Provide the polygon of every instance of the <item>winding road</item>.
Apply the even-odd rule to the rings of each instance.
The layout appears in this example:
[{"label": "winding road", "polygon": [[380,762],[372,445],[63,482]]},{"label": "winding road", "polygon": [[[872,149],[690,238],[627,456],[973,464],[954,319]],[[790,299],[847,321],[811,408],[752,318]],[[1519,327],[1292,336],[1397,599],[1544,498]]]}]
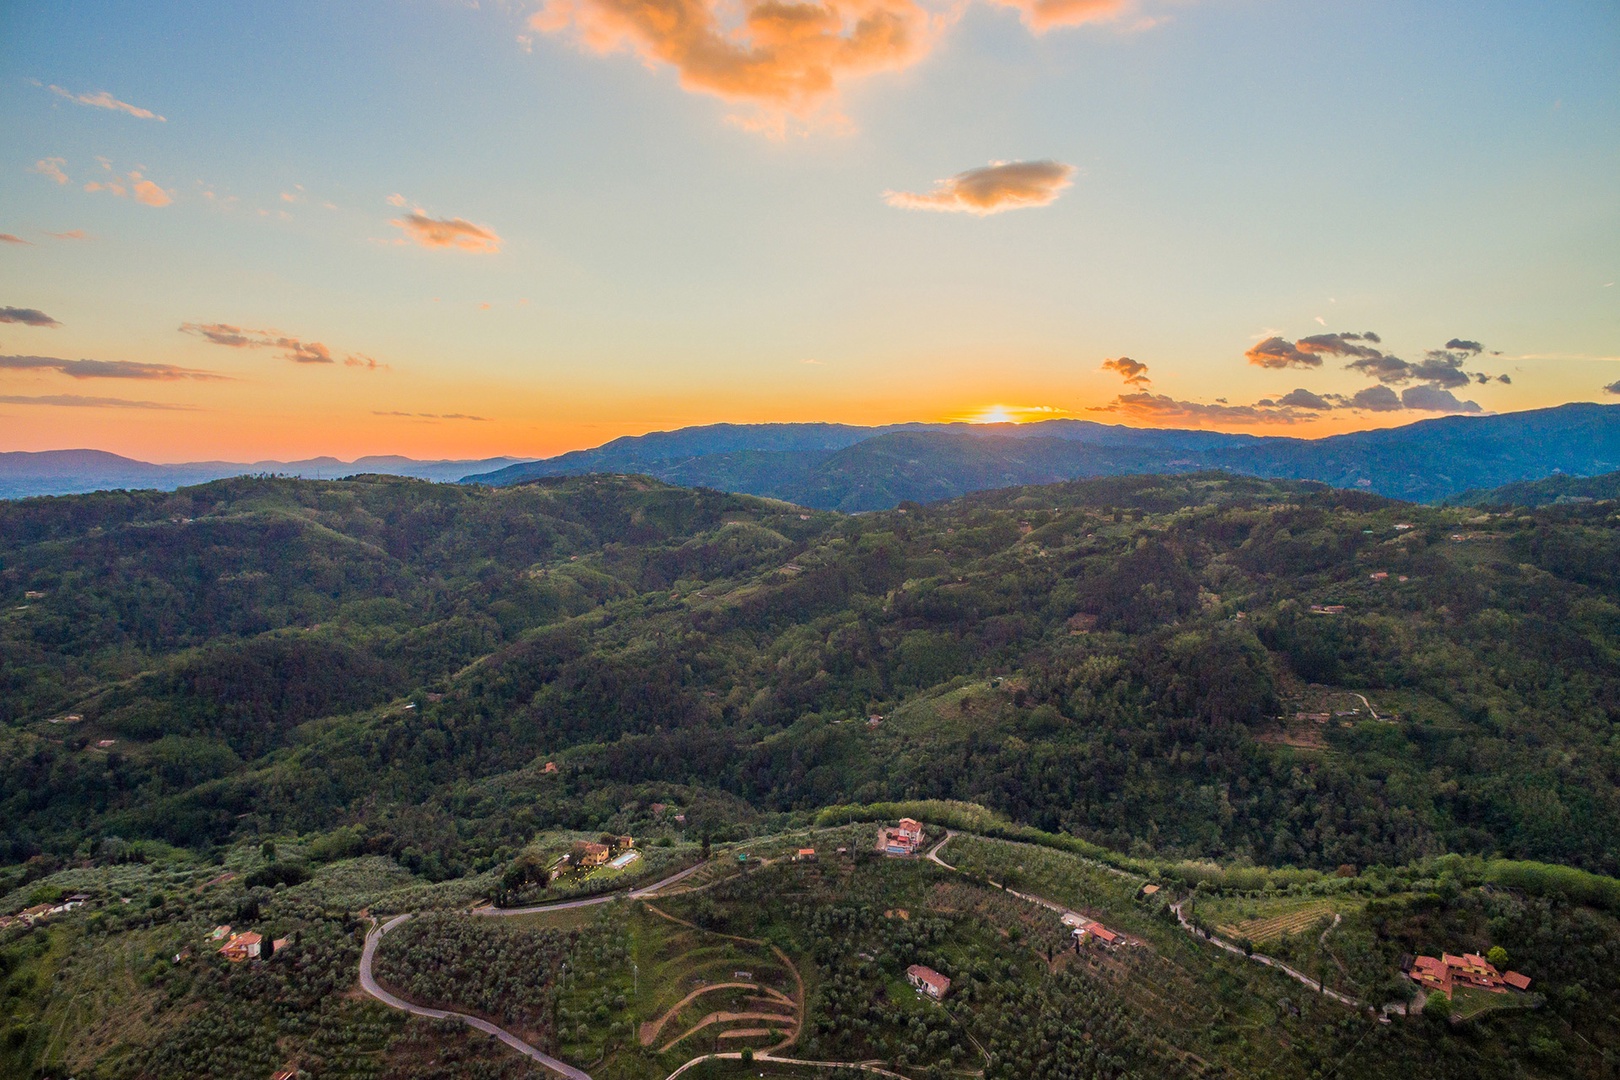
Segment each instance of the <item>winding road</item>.
[{"label": "winding road", "polygon": [[[1247,953],[1241,948],[1214,935],[1200,930],[1185,917],[1182,909],[1184,901],[1170,906],[1183,929],[1198,938],[1205,940],[1235,955],[1244,956],[1257,963],[1272,967],[1284,973],[1324,996],[1355,1009],[1367,1007],[1364,1002],[1334,990],[1328,990],[1320,980],[1314,979],[1277,959],[1257,952]],[[1334,927],[1338,924],[1339,916],[1335,915]],[[1324,939],[1328,931],[1324,931]]]},{"label": "winding road", "polygon": [[437,1019],[455,1019],[495,1037],[510,1047],[569,1080],[593,1080],[588,1074],[549,1055],[507,1031],[483,1019],[459,1012],[421,1006],[397,997],[376,983],[372,971],[374,956],[383,934],[412,918],[412,914],[402,914],[376,927],[367,935],[360,964],[360,983],[365,992],[387,1006],[413,1015]]},{"label": "winding road", "polygon": [[[406,912],[374,927],[366,937],[360,964],[360,984],[365,992],[383,1004],[412,1015],[438,1019],[455,1019],[492,1036],[567,1080],[593,1080],[587,1073],[549,1055],[511,1033],[483,1019],[463,1013],[418,1005],[394,995],[376,983],[372,970],[375,953],[384,934],[414,917]],[[690,876],[706,864],[699,863],[645,887],[555,903],[508,909],[486,906],[473,909],[469,914],[490,917],[527,915],[604,904],[620,898],[647,899]],[[1190,934],[1234,954],[1278,970],[1328,998],[1357,1010],[1369,1007],[1352,997],[1326,988],[1320,982],[1274,958],[1257,953],[1245,953],[1241,948],[1194,926],[1183,913],[1183,902],[1170,905],[1181,927]],[[754,1061],[837,1069],[854,1069],[898,1080],[908,1079],[872,1063],[819,1061],[782,1057],[768,1051],[754,1054]],[[1052,901],[989,882],[1009,894],[1062,915],[1080,914]],[[706,1060],[740,1060],[741,1052],[701,1054],[680,1066],[665,1079],[674,1080]],[[939,852],[958,832],[947,829],[945,837],[926,852],[925,859],[957,874],[962,872],[939,857]],[[1119,869],[1095,864],[1111,872],[1123,874]],[[796,967],[788,961],[788,966],[798,978]],[[800,982],[801,1010],[805,1007]],[[1385,1016],[1394,1006],[1385,1006]]]},{"label": "winding road", "polygon": [[[1321,982],[1275,958],[1256,952],[1246,953],[1243,949],[1216,936],[1199,930],[1184,915],[1183,902],[1170,905],[1181,927],[1195,937],[1209,942],[1229,952],[1273,968],[1289,976],[1325,997],[1355,1009],[1367,1008],[1366,1004],[1353,997],[1334,990],[1328,990]],[[1060,914],[1079,914],[1049,900],[1007,888],[994,882],[990,884],[1010,894]],[[960,872],[957,868],[939,858],[938,853],[957,833],[953,830],[947,830],[946,836],[927,853],[927,859],[949,870]],[[1335,913],[1334,923],[1323,933],[1323,939],[1339,922],[1342,917]],[[1396,1011],[1393,1006],[1385,1006],[1384,1013]],[[1104,867],[1116,873],[1120,871]]]},{"label": "winding road", "polygon": [[[417,1005],[391,993],[376,982],[372,970],[376,951],[384,934],[414,917],[411,913],[398,915],[373,928],[366,937],[360,963],[360,985],[366,993],[387,1006],[413,1015],[436,1019],[455,1019],[490,1035],[568,1080],[592,1080],[589,1074],[547,1054],[515,1035],[483,1019],[463,1013]],[[472,910],[471,914],[485,916],[512,916],[570,909],[601,904],[626,896],[632,899],[644,898],[689,876],[705,864],[699,863],[650,885],[626,892],[609,893],[570,901],[512,909],[485,907]]]}]

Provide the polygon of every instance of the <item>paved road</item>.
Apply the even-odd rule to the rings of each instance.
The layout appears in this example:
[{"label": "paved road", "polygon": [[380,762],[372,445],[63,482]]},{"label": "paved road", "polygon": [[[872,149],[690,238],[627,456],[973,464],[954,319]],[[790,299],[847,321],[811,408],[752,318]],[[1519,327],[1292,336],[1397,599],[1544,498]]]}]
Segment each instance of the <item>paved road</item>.
[{"label": "paved road", "polygon": [[495,1037],[510,1047],[569,1080],[593,1080],[588,1074],[549,1055],[507,1031],[480,1018],[457,1012],[420,1006],[397,997],[377,984],[372,973],[372,964],[377,947],[384,934],[411,918],[411,914],[402,914],[375,928],[367,935],[360,964],[360,981],[365,992],[389,1007],[419,1016],[438,1019],[456,1019]]},{"label": "paved road", "polygon": [[[1246,953],[1240,948],[1212,934],[1205,934],[1192,925],[1184,916],[1181,902],[1171,906],[1182,928],[1196,937],[1206,940],[1227,951],[1281,971],[1324,996],[1356,1009],[1366,1007],[1359,1000],[1334,990],[1328,990],[1318,981],[1275,958],[1258,953]],[[1070,914],[1069,909],[1046,899],[1007,888],[991,881],[991,884],[1015,896],[1061,914]],[[957,869],[938,857],[938,852],[955,835],[955,831],[947,831],[947,835],[926,854],[928,859],[948,869]],[[1322,936],[1339,924],[1339,917],[1336,913],[1334,922]],[[1386,1007],[1385,1012],[1393,1011]]]},{"label": "paved road", "polygon": [[631,899],[644,899],[688,877],[707,864],[701,862],[643,888],[599,894],[579,899],[517,908],[499,908],[488,906],[472,909],[471,914],[483,916],[511,916],[532,914],[563,910],[603,904],[626,896]]},{"label": "paved road", "polygon": [[1196,937],[1206,940],[1227,951],[1281,971],[1324,996],[1356,1009],[1364,1008],[1364,1004],[1357,999],[1333,990],[1327,990],[1321,982],[1272,957],[1257,953],[1246,954],[1242,949],[1210,933],[1206,933],[1193,926],[1184,916],[1181,903],[1175,903],[1171,908],[1183,928]]},{"label": "paved road", "polygon": [[[898,1080],[909,1080],[909,1078],[876,1065],[862,1062],[812,1061],[778,1056],[768,1053],[756,1053],[753,1060],[757,1062],[769,1062],[844,1070],[849,1069],[859,1070]],[[690,1069],[708,1060],[740,1060],[741,1052],[724,1052],[701,1055],[687,1062],[668,1075],[665,1080],[675,1080]]]}]

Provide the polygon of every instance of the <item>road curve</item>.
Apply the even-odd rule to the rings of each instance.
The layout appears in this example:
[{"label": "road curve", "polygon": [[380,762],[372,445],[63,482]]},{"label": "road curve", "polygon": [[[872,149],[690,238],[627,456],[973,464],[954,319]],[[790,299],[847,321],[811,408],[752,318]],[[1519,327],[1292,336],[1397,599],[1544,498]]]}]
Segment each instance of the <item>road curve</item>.
[{"label": "road curve", "polygon": [[[1181,902],[1170,906],[1182,928],[1195,937],[1203,939],[1235,955],[1243,956],[1257,963],[1275,968],[1322,995],[1354,1009],[1360,1009],[1366,1006],[1355,998],[1334,990],[1328,990],[1320,981],[1310,977],[1276,958],[1256,952],[1246,953],[1240,948],[1210,933],[1202,933],[1184,916]],[[1046,899],[990,882],[1008,893],[1061,914],[1069,914],[1069,909]],[[946,836],[927,853],[926,858],[952,871],[958,869],[939,858],[938,853],[956,833],[948,829]],[[1334,923],[1329,930],[1338,925],[1340,917],[1336,913]]]},{"label": "road curve", "polygon": [[[769,1053],[756,1053],[752,1059],[756,1062],[769,1062],[825,1068],[859,1070],[898,1080],[910,1080],[903,1075],[872,1064],[858,1062],[814,1061],[777,1056]],[[701,1055],[688,1061],[667,1076],[664,1080],[675,1080],[690,1069],[708,1060],[740,1060],[741,1052],[722,1052]]]},{"label": "road curve", "polygon": [[1233,954],[1245,957],[1257,963],[1275,968],[1322,995],[1354,1009],[1366,1007],[1359,1000],[1334,990],[1327,990],[1321,980],[1312,978],[1276,958],[1256,952],[1245,953],[1243,949],[1216,936],[1198,929],[1185,916],[1182,909],[1184,903],[1175,903],[1171,908],[1183,929],[1197,938],[1201,938]]},{"label": "road curve", "polygon": [[571,909],[602,904],[624,897],[632,899],[644,899],[684,879],[707,864],[700,862],[643,888],[599,894],[579,899],[517,908],[499,908],[489,905],[472,909],[469,914],[481,916],[515,916]]},{"label": "road curve", "polygon": [[549,1055],[507,1031],[480,1018],[457,1012],[420,1006],[395,996],[376,983],[372,971],[374,955],[383,935],[411,918],[412,914],[401,914],[375,928],[367,935],[360,964],[360,982],[365,992],[387,1006],[413,1015],[437,1019],[454,1019],[495,1037],[510,1047],[569,1080],[593,1080],[588,1074]]}]

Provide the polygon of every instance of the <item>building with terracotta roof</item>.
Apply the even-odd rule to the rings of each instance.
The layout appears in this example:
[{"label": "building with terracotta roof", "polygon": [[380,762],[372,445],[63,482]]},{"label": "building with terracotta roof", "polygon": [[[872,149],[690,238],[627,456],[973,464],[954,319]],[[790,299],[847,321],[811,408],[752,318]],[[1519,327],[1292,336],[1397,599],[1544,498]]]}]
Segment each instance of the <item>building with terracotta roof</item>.
[{"label": "building with terracotta roof", "polygon": [[589,867],[599,866],[606,862],[610,853],[608,845],[592,841],[579,841],[574,845],[573,854],[573,862],[577,865]]},{"label": "building with terracotta roof", "polygon": [[816,849],[812,848],[800,848],[796,853],[793,861],[802,862],[816,861],[817,856]]},{"label": "building with terracotta roof", "polygon": [[1413,962],[1408,974],[1409,978],[1427,988],[1449,996],[1452,986],[1452,979],[1449,967],[1441,961],[1429,956],[1419,956]]},{"label": "building with terracotta roof", "polygon": [[[1106,947],[1113,948],[1123,941],[1122,936],[1093,920],[1080,918],[1074,926],[1072,933],[1077,951],[1083,942],[1090,940],[1095,940]],[[1065,922],[1070,922],[1066,917]]]},{"label": "building with terracotta roof", "polygon": [[951,980],[931,968],[918,964],[912,964],[906,971],[907,981],[919,991],[937,1000],[942,999],[949,991]]},{"label": "building with terracotta roof", "polygon": [[1409,978],[1428,988],[1449,995],[1458,984],[1497,993],[1505,993],[1509,988],[1522,991],[1528,989],[1531,979],[1513,970],[1502,974],[1482,955],[1469,953],[1458,955],[1443,953],[1440,959],[1424,956],[1416,957],[1407,973]]},{"label": "building with terracotta roof", "polygon": [[241,934],[233,934],[227,942],[219,951],[229,962],[238,963],[259,958],[262,946],[262,936],[256,932],[249,931]]}]

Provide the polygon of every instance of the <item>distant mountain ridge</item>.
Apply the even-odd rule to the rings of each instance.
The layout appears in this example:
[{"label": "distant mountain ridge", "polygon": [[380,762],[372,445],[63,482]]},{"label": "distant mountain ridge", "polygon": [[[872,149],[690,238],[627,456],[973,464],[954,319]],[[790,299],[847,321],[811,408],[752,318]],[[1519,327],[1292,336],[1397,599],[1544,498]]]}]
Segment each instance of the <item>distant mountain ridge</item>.
[{"label": "distant mountain ridge", "polygon": [[328,456],[289,462],[151,464],[96,450],[0,454],[0,498],[124,488],[170,489],[243,473],[273,473],[319,479],[367,472],[496,486],[591,473],[644,474],[672,484],[777,498],[809,507],[854,512],[889,508],[906,501],[929,502],[995,488],[1128,474],[1176,474],[1216,469],[1268,479],[1312,480],[1416,502],[1436,502],[1554,476],[1585,477],[1620,470],[1620,405],[1575,404],[1493,416],[1447,416],[1397,427],[1313,439],[1132,427],[1065,418],[1015,426],[911,423],[871,427],[837,424],[714,424],[615,439],[603,445],[542,460],[500,457],[474,461],[421,461],[395,456],[364,457],[348,463]]},{"label": "distant mountain ridge", "polygon": [[1574,403],[1553,408],[1482,417],[1454,416],[1312,440],[1291,437],[1236,435],[1181,429],[1144,429],[1076,420],[1055,420],[1022,425],[919,424],[860,429],[841,425],[714,425],[619,439],[597,448],[465,477],[467,482],[501,485],[588,472],[643,473],[671,483],[779,498],[815,508],[857,511],[884,509],[905,501],[927,502],[999,487],[1133,473],[1170,474],[1218,469],[1265,478],[1313,480],[1417,502],[1434,502],[1470,491],[1562,473],[1583,476],[1620,469],[1620,406]]},{"label": "distant mountain ridge", "polygon": [[56,451],[0,453],[0,498],[71,494],[110,489],[149,489],[166,490],[236,475],[270,473],[316,479],[333,478],[360,473],[375,473],[451,482],[470,471],[504,467],[521,459],[507,457],[466,460],[420,461],[396,455],[367,456],[348,462],[326,456],[296,461],[263,461],[247,463],[212,461],[171,464],[154,464],[99,450],[77,449]]}]

